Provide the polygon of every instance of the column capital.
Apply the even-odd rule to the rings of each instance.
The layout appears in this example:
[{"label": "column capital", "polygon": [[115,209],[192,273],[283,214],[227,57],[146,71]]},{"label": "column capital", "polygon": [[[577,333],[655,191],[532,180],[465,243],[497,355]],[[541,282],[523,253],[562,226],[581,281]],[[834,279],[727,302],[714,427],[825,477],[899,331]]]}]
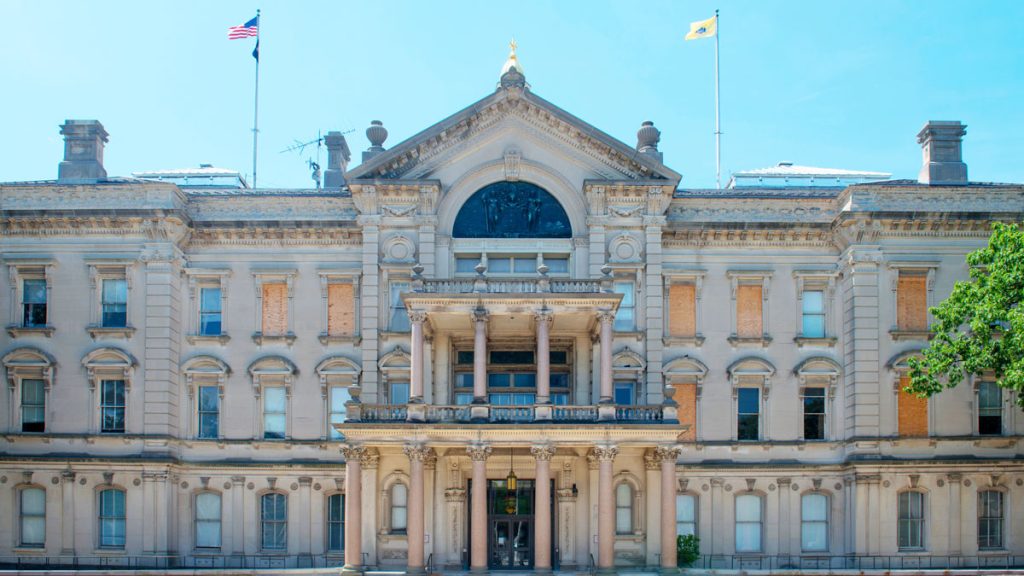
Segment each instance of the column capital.
[{"label": "column capital", "polygon": [[602,324],[610,324],[614,321],[615,315],[614,311],[608,310],[600,310],[595,314],[598,321]]},{"label": "column capital", "polygon": [[424,323],[427,319],[428,314],[424,311],[413,310],[409,310],[408,313],[411,322],[415,324],[420,324]]},{"label": "column capital", "polygon": [[486,324],[489,320],[489,315],[486,309],[481,308],[477,308],[472,311],[472,318],[474,322]]},{"label": "column capital", "polygon": [[366,453],[366,448],[362,446],[353,444],[343,444],[340,448],[341,453],[345,457],[346,461],[361,461]]},{"label": "column capital", "polygon": [[540,444],[531,446],[530,451],[537,461],[550,461],[555,453],[555,447],[550,444]]},{"label": "column capital", "polygon": [[467,447],[467,452],[472,461],[486,461],[492,450],[491,446],[486,444],[472,444]]},{"label": "column capital", "polygon": [[668,461],[674,464],[676,463],[682,451],[680,447],[676,445],[659,445],[654,450],[654,459],[660,463]]},{"label": "column capital", "polygon": [[533,312],[534,319],[538,326],[542,324],[546,325],[546,327],[550,328],[553,322],[554,317],[554,313],[549,309],[543,308]]},{"label": "column capital", "polygon": [[408,444],[403,447],[403,451],[410,460],[411,461],[426,462],[430,459],[433,449],[421,444]]},{"label": "column capital", "polygon": [[602,445],[596,446],[592,449],[596,459],[600,462],[612,462],[618,454],[618,447],[610,444],[608,445]]}]

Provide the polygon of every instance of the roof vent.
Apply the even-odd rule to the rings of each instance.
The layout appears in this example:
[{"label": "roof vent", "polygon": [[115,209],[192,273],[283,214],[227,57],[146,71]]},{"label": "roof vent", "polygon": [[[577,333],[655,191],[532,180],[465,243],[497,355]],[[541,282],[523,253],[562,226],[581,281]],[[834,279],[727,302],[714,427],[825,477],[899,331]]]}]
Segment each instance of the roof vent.
[{"label": "roof vent", "polygon": [[928,121],[918,134],[917,141],[922,147],[923,161],[918,180],[921,184],[932,185],[952,185],[968,183],[967,166],[962,160],[962,139],[966,132],[966,126],[958,121]]},{"label": "roof vent", "polygon": [[210,163],[202,163],[198,166],[202,169],[208,168],[212,168],[214,166]]},{"label": "roof vent", "polygon": [[104,146],[108,139],[108,134],[100,122],[96,120],[84,120],[68,119],[60,128],[65,141],[64,154],[64,160],[59,164],[58,175],[58,181],[84,183],[97,181],[106,179],[107,175],[103,165]]},{"label": "roof vent", "polygon": [[791,161],[780,161],[777,165],[777,166],[782,167],[789,167],[793,166],[793,162]]}]

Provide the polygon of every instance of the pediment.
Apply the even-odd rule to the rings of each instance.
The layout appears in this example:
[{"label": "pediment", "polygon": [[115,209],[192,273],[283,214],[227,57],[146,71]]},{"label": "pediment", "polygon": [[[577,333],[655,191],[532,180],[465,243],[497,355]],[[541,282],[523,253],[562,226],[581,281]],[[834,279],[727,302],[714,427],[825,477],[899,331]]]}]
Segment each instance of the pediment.
[{"label": "pediment", "polygon": [[465,163],[467,168],[481,161],[474,154],[486,154],[499,159],[509,150],[524,150],[524,159],[529,160],[532,153],[573,165],[585,178],[612,180],[664,180],[678,182],[681,176],[653,157],[647,155],[599,130],[526,89],[505,87],[370,159],[349,171],[348,180],[421,180],[437,178],[455,165]]}]

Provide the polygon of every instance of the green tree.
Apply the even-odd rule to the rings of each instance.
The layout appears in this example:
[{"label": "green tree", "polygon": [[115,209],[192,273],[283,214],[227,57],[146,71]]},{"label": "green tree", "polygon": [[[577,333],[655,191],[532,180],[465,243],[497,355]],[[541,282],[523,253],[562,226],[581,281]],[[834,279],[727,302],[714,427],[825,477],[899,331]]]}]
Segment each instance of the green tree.
[{"label": "green tree", "polygon": [[967,255],[971,280],[957,282],[949,298],[930,310],[937,321],[931,327],[934,338],[921,357],[909,360],[911,382],[906,391],[922,396],[929,396],[957,385],[969,374],[982,375],[989,372],[994,373],[998,386],[1017,391],[1017,404],[1024,409],[1024,258],[1024,231],[1016,224],[994,223],[988,246]]}]

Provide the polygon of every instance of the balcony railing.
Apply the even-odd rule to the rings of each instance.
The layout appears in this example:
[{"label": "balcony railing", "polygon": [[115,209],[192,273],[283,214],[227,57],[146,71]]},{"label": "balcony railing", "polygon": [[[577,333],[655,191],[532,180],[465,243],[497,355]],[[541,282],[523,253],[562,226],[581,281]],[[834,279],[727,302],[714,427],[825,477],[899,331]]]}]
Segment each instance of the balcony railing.
[{"label": "balcony railing", "polygon": [[595,294],[607,291],[602,280],[553,280],[542,277],[538,278],[487,278],[456,280],[428,280],[424,279],[414,283],[413,292],[433,294],[469,294],[474,293],[511,294],[557,293],[562,294]]},{"label": "balcony railing", "polygon": [[410,418],[410,412],[407,405],[372,404],[353,403],[348,406],[348,421],[368,423],[402,422],[413,420],[434,423],[464,423],[477,422],[500,423],[526,423],[549,418],[548,422],[589,423],[613,421],[621,423],[673,423],[675,419],[674,407],[667,415],[666,407],[659,405],[623,405],[614,407],[614,417],[602,418],[600,407],[593,405],[569,405],[547,406],[543,410],[534,405],[486,405],[486,418],[474,418],[473,407],[469,405],[426,405],[423,409],[423,419]]}]

